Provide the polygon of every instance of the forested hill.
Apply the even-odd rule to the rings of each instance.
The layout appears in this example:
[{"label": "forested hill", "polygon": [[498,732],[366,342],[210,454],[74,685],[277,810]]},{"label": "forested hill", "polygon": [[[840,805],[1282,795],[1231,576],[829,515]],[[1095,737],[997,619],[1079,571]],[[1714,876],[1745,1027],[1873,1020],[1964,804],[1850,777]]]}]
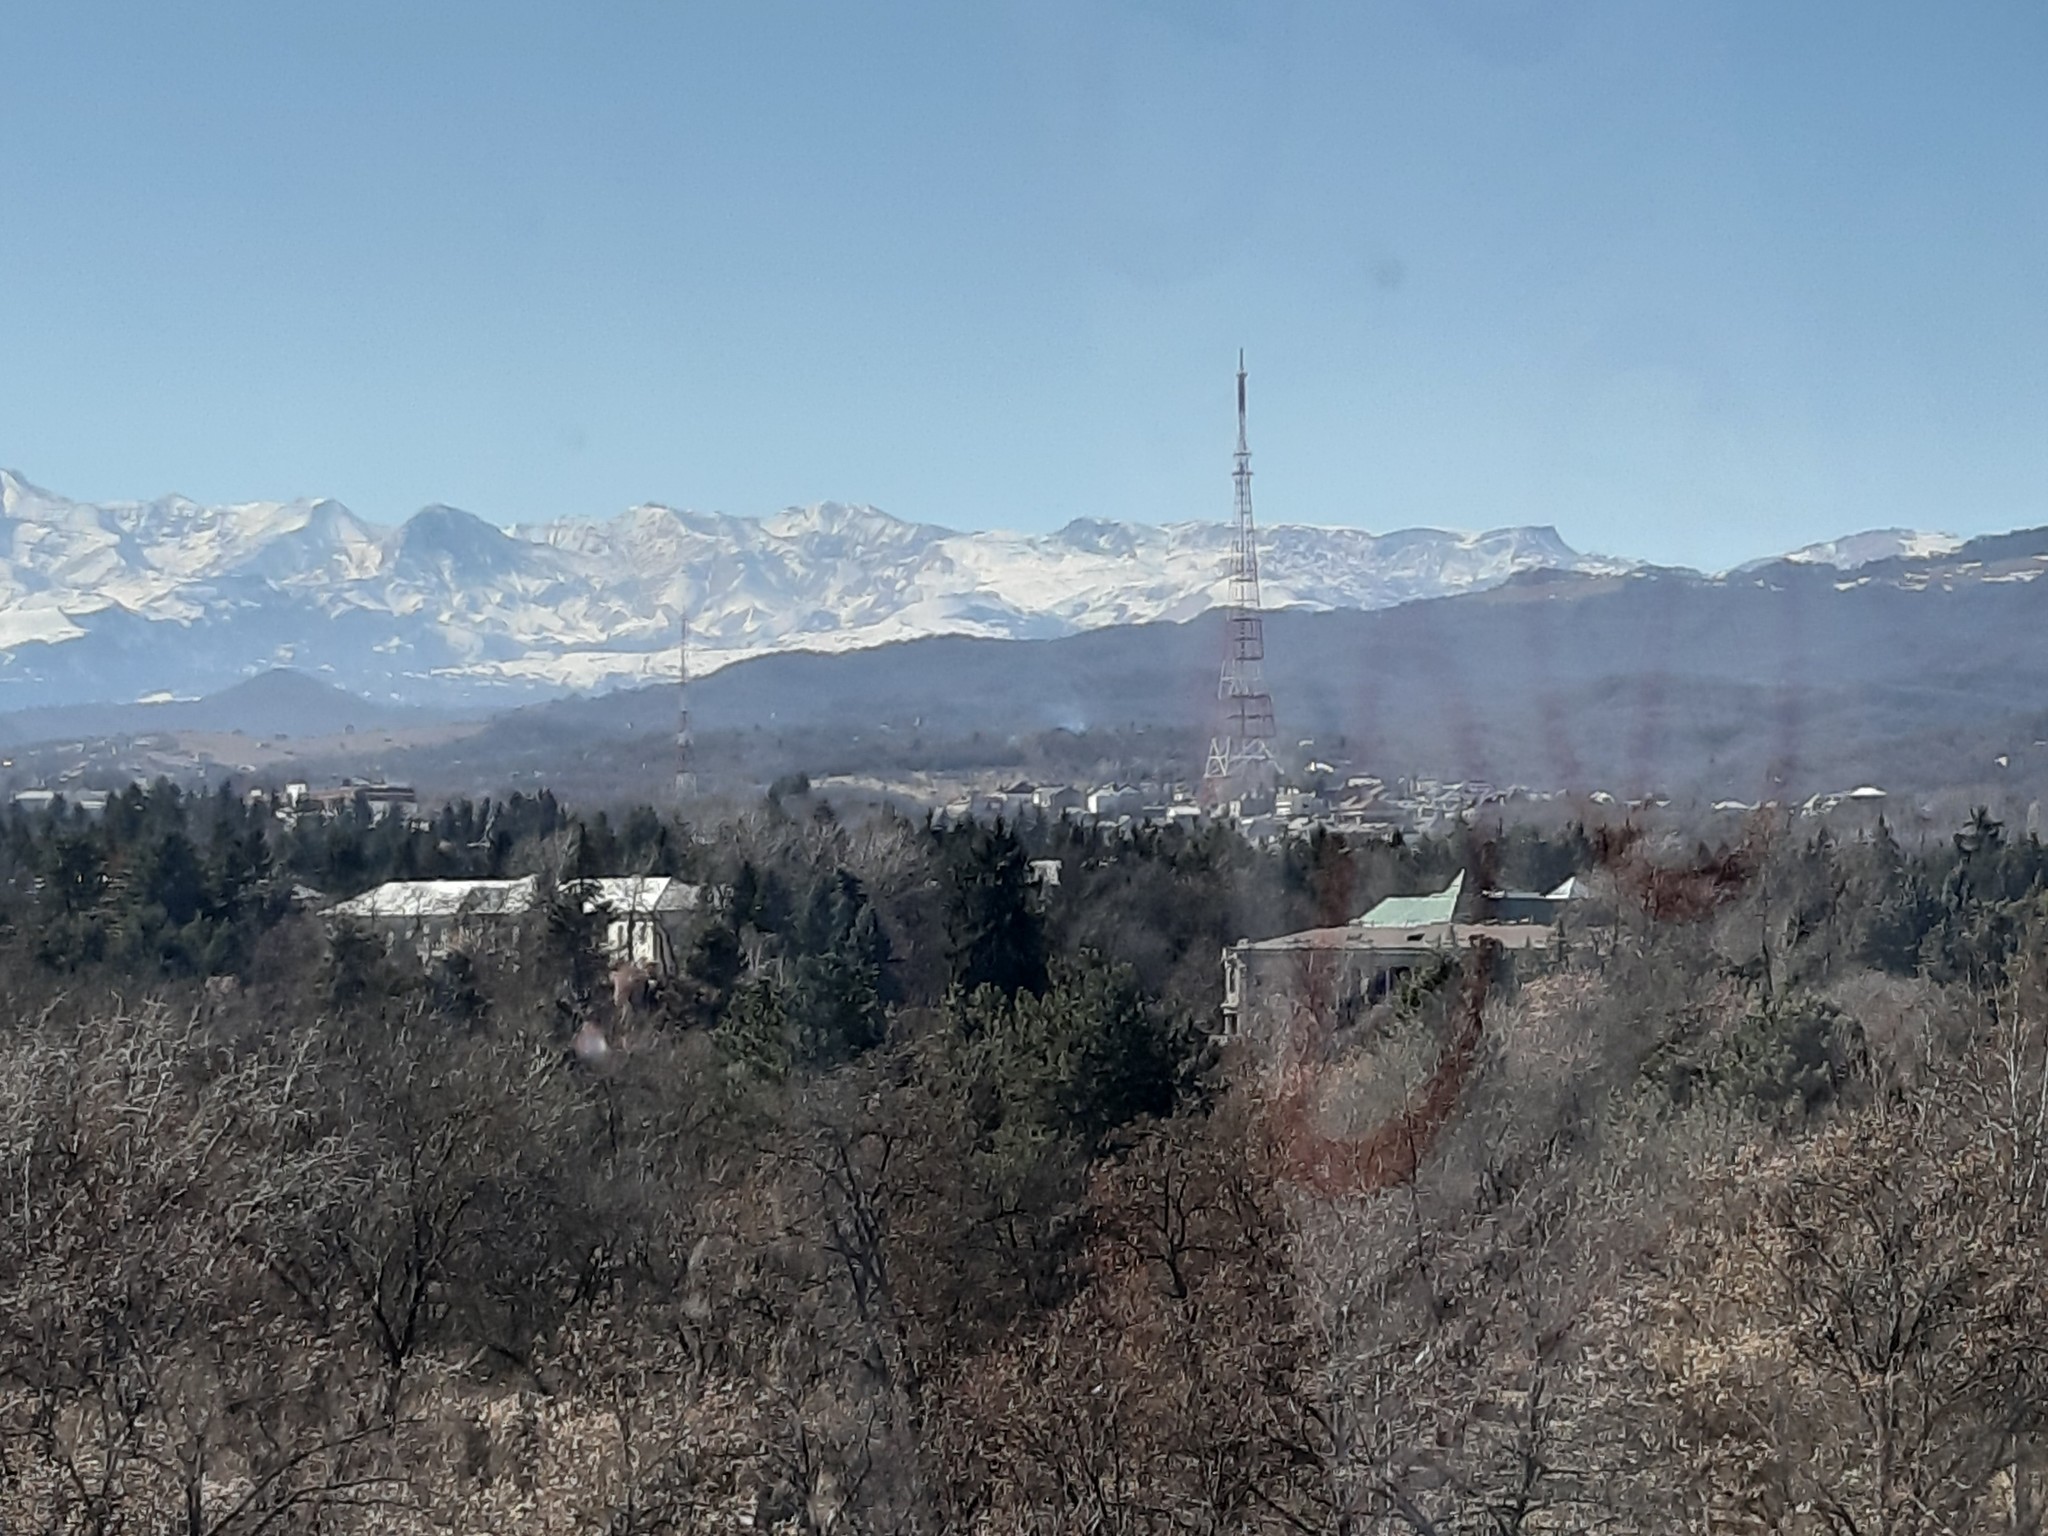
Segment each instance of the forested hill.
[{"label": "forested hill", "polygon": [[[546,796],[451,808],[427,828],[343,818],[283,832],[228,795],[188,801],[169,789],[119,795],[102,818],[10,812],[0,830],[0,1529],[414,1536],[450,1531],[1008,1536],[1008,1532],[1601,1531],[2022,1531],[2048,1494],[2047,1260],[2048,852],[1980,815],[1921,853],[1754,820],[1729,847],[1648,843],[1623,825],[1353,849],[1330,837],[1257,850],[1224,829],[847,825],[793,796],[714,828],[572,815]],[[1456,870],[1519,885],[1585,880],[1562,942],[1509,959],[1481,947],[1419,968],[1387,992],[1337,992],[1305,962],[1279,1036],[1219,1048],[1207,1040],[1226,941],[1346,917],[1382,893],[1438,888]],[[535,874],[545,898],[518,930],[429,956],[298,909],[307,878],[342,892],[390,874]],[[682,971],[648,999],[604,984],[601,916],[562,896],[567,878],[658,868],[712,885],[684,938]]]},{"label": "forested hill", "polygon": [[253,735],[319,736],[360,729],[399,728],[437,718],[423,711],[362,698],[292,669],[275,668],[199,699],[166,699],[147,703],[53,706],[0,712],[0,745],[32,744],[63,738],[86,739],[184,731],[237,732]]},{"label": "forested hill", "polygon": [[[1419,772],[1513,783],[1755,799],[1878,784],[1904,790],[2011,783],[2040,769],[2048,725],[2048,588],[2031,579],[1983,579],[1988,568],[1944,586],[1918,562],[1891,562],[1870,579],[1788,562],[1712,580],[1672,571],[1603,578],[1538,573],[1489,592],[1369,612],[1269,614],[1266,671],[1287,737],[1347,740],[1353,757],[1385,773]],[[836,655],[781,655],[729,666],[692,686],[692,716],[702,730],[821,730],[927,740],[1146,727],[1202,735],[1212,716],[1221,621],[1214,614],[1187,623],[1127,626],[1042,642],[937,638]],[[586,756],[603,737],[658,739],[673,728],[673,689],[646,689],[523,709],[462,750],[466,760],[488,762],[494,738],[544,766],[548,741]],[[2015,560],[2023,573],[2036,561],[2030,542]]]},{"label": "forested hill", "polygon": [[[1939,790],[2021,808],[2048,789],[2048,591],[2040,580],[2048,538],[2038,532],[1977,541],[1940,558],[1880,561],[1852,572],[1788,560],[1712,579],[1670,570],[1603,576],[1532,572],[1491,591],[1367,612],[1277,611],[1266,618],[1266,666],[1286,747],[1310,739],[1370,771],[1710,800],[1794,799],[1869,783],[1916,796]],[[786,769],[823,773],[881,763],[902,771],[999,760],[987,746],[1038,733],[1149,733],[1174,739],[1189,774],[1212,722],[1222,620],[1214,613],[1186,622],[1111,627],[1046,641],[938,637],[837,654],[786,653],[733,664],[693,683],[690,709],[710,764],[762,784]],[[405,712],[270,678],[203,702],[0,717],[0,739],[232,727],[257,735],[374,723],[386,728],[369,757],[294,741],[293,775],[381,773],[440,791],[499,794],[514,782],[571,785],[579,799],[646,796],[672,774],[676,699],[671,685],[571,698],[417,732]],[[772,739],[785,734],[804,755],[779,758]]]}]

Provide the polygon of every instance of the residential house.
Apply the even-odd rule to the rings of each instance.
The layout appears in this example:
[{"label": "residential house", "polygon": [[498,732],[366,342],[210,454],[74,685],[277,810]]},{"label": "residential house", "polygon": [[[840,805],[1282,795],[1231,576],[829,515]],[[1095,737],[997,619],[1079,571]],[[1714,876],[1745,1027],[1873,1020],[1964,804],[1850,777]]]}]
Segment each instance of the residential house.
[{"label": "residential house", "polygon": [[[536,876],[512,880],[405,880],[388,882],[329,909],[331,917],[363,925],[393,948],[406,947],[425,963],[453,951],[509,941],[523,919],[539,914],[543,894]],[[688,921],[700,904],[702,888],[668,876],[590,878],[565,884],[562,894],[579,902],[584,914],[603,917],[602,949],[609,961],[642,964],[657,974],[667,974],[677,967]]]},{"label": "residential house", "polygon": [[1223,951],[1223,1001],[1219,1035],[1225,1039],[1245,1038],[1272,1044],[1305,1014],[1332,1028],[1380,998],[1407,973],[1459,957],[1480,939],[1491,940],[1512,954],[1550,953],[1561,945],[1561,916],[1578,889],[1571,880],[1549,893],[1468,893],[1462,871],[1440,892],[1387,897],[1351,923],[1233,944]]},{"label": "residential house", "polygon": [[419,814],[418,794],[411,786],[376,783],[360,783],[346,779],[338,786],[316,789],[303,782],[287,783],[278,807],[278,816],[289,823],[305,815],[329,819],[351,810],[360,811],[374,824],[394,815],[406,820],[416,819]]},{"label": "residential house", "polygon": [[516,922],[537,910],[540,886],[534,876],[511,880],[399,880],[385,883],[328,909],[330,918],[358,924],[383,939],[388,948],[409,948],[424,963],[456,950],[483,946],[506,935]]},{"label": "residential house", "polygon": [[703,888],[670,876],[630,876],[592,879],[573,883],[571,888],[581,895],[585,913],[602,913],[606,919],[605,952],[615,962],[640,964],[657,974],[670,974],[678,968],[688,923],[702,901]]}]

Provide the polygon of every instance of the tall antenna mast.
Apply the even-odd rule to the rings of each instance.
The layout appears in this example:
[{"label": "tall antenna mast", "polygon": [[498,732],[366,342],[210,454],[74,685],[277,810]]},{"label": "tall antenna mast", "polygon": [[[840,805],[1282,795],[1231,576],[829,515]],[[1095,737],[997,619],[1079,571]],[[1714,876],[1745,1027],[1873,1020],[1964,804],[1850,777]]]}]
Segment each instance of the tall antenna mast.
[{"label": "tall antenna mast", "polygon": [[1235,453],[1235,522],[1229,601],[1226,611],[1226,652],[1219,684],[1219,726],[1210,746],[1202,783],[1203,797],[1212,806],[1244,791],[1270,788],[1279,775],[1272,745],[1275,735],[1274,707],[1263,678],[1264,640],[1247,426],[1247,377],[1242,349],[1236,378],[1238,425]]},{"label": "tall antenna mast", "polygon": [[675,742],[675,795],[679,812],[696,791],[696,782],[691,760],[691,733],[689,709],[688,624],[687,609],[679,593],[678,610],[678,723]]}]

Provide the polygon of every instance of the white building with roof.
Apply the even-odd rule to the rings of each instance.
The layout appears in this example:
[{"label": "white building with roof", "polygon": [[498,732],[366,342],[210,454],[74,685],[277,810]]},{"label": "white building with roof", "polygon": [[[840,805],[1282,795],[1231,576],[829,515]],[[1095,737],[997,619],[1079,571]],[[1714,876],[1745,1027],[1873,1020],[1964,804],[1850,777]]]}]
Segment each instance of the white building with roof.
[{"label": "white building with roof", "polygon": [[329,908],[329,918],[357,924],[384,939],[388,947],[410,947],[424,963],[456,949],[483,944],[504,933],[510,924],[536,910],[540,886],[535,876],[516,879],[439,879],[390,881]]},{"label": "white building with roof", "polygon": [[1096,788],[1087,795],[1086,809],[1092,816],[1111,818],[1138,813],[1145,803],[1144,793],[1138,788],[1117,784]]},{"label": "white building with roof", "polygon": [[671,876],[629,876],[597,878],[572,883],[570,888],[581,895],[584,912],[606,917],[605,951],[614,962],[641,964],[664,975],[678,968],[686,926],[702,901],[702,888]]},{"label": "white building with roof", "polygon": [[[328,909],[331,918],[356,923],[381,936],[389,946],[411,948],[424,963],[457,949],[483,946],[508,936],[522,920],[538,913],[544,901],[537,876],[514,879],[443,879],[390,881]],[[562,893],[579,902],[585,914],[604,918],[603,949],[608,959],[620,963],[638,963],[664,975],[677,965],[685,928],[701,902],[702,887],[668,876],[624,876],[566,882]]]},{"label": "white building with roof", "polygon": [[66,791],[43,788],[22,789],[14,793],[11,803],[27,812],[47,812],[54,809],[59,799],[69,808],[88,816],[98,816],[104,812],[109,801],[109,792],[103,790],[77,789]]}]

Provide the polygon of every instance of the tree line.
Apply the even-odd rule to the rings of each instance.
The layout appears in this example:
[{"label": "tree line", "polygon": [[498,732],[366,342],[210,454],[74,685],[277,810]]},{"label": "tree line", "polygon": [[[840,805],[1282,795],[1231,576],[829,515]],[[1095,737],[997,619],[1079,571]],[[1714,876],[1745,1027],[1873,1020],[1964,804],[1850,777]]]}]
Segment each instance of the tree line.
[{"label": "tree line", "polygon": [[[642,810],[600,819],[539,799],[446,809],[421,828],[351,816],[286,828],[236,799],[136,789],[98,818],[12,815],[6,825],[0,991],[0,1525],[70,1531],[1110,1532],[2035,1531],[2044,1520],[2042,1203],[2048,1198],[2048,855],[1982,816],[1930,850],[1758,822],[1734,848],[1519,828],[1365,848],[1327,837],[1256,849],[1225,830],[839,821],[794,785],[753,815],[701,829]],[[1208,1039],[1224,942],[1344,919],[1386,892],[1436,887],[1459,869],[1504,885],[1590,884],[1563,948],[1473,991],[1454,968],[1268,1053],[1220,1056]],[[293,888],[342,896],[399,873],[679,873],[718,891],[693,921],[679,976],[651,1007],[618,1008],[587,983],[592,931],[541,912],[518,942],[429,963],[330,933]],[[1339,1145],[1396,1121],[1456,1036],[1470,1051],[1454,1104],[1385,1188],[1305,1174],[1294,1129]],[[1712,863],[1741,873],[1677,916],[1642,874]],[[568,1031],[597,1019],[614,1047],[597,1061],[568,1051]]]}]

